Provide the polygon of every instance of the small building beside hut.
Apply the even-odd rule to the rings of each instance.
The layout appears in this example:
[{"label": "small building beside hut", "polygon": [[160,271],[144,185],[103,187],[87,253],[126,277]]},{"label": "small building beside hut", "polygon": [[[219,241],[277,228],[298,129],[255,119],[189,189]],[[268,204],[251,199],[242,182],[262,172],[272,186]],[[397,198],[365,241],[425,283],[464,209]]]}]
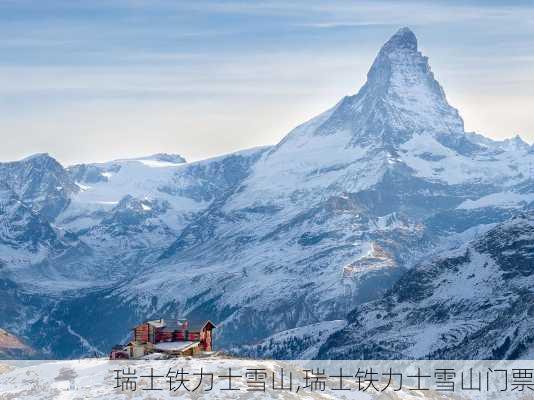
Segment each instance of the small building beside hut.
[{"label": "small building beside hut", "polygon": [[160,353],[170,357],[183,356],[192,356],[202,352],[211,352],[213,349],[212,341],[213,339],[212,332],[215,326],[212,322],[208,320],[200,323],[191,323],[185,319],[162,319],[147,321],[133,328],[133,340],[125,346],[118,346],[114,347],[110,355],[110,359],[120,359],[124,358],[133,359],[137,359],[149,354]]}]

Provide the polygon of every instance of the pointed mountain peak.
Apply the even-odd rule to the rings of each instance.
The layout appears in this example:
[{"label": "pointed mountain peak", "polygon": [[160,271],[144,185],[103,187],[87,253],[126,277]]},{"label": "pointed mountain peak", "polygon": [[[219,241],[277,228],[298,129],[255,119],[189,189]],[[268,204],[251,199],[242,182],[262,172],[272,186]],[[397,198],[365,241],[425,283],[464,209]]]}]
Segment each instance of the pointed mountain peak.
[{"label": "pointed mountain peak", "polygon": [[400,29],[386,42],[382,48],[381,52],[388,52],[393,51],[397,49],[406,49],[414,51],[417,51],[417,39],[414,33],[407,27],[405,27]]},{"label": "pointed mountain peak", "polygon": [[526,143],[521,137],[519,134],[517,134],[511,139],[515,142],[523,144],[523,143],[526,144]]},{"label": "pointed mountain peak", "polygon": [[435,80],[429,66],[427,57],[423,56],[418,50],[418,44],[416,36],[409,28],[406,27],[399,30],[382,46],[369,71],[368,76],[368,82],[382,87],[391,85],[395,81],[401,85],[404,81],[404,86],[411,86],[418,82],[426,82],[428,87],[435,92],[442,92]]},{"label": "pointed mountain peak", "polygon": [[37,153],[26,157],[19,161],[24,162],[34,162],[38,161],[54,159],[48,154],[50,153]]},{"label": "pointed mountain peak", "polygon": [[37,153],[32,155],[31,155],[24,158],[19,161],[13,161],[8,164],[15,165],[30,165],[34,169],[55,171],[62,174],[64,171],[63,165],[48,153]]},{"label": "pointed mountain peak", "polygon": [[397,31],[380,49],[367,75],[367,81],[356,95],[346,97],[333,108],[319,118],[311,121],[309,125],[297,131],[301,134],[308,132],[321,136],[350,133],[350,145],[381,147],[388,146],[395,147],[409,140],[416,135],[430,135],[447,147],[456,148],[465,144],[463,121],[457,110],[448,104],[444,91],[435,78],[427,58],[418,49],[418,42],[415,35],[410,29],[405,27]]},{"label": "pointed mountain peak", "polygon": [[502,143],[504,148],[511,150],[529,149],[530,145],[522,139],[520,135],[516,134],[514,137],[506,139],[501,142]]}]

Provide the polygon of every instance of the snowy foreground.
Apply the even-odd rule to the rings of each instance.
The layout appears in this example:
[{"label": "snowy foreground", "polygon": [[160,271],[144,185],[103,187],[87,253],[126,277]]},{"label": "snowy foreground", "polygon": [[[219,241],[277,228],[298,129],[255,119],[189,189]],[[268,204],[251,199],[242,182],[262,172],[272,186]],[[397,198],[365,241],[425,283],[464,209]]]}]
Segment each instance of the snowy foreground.
[{"label": "snowy foreground", "polygon": [[[531,377],[533,362],[420,361],[416,362],[391,361],[277,361],[234,359],[213,357],[205,359],[184,359],[111,362],[103,359],[91,359],[60,361],[0,361],[0,399],[113,399],[230,398],[389,399],[533,399],[534,387]],[[480,375],[480,391],[471,389],[479,386]],[[283,384],[281,378],[282,369],[284,373]],[[454,386],[454,392],[446,392]]]}]

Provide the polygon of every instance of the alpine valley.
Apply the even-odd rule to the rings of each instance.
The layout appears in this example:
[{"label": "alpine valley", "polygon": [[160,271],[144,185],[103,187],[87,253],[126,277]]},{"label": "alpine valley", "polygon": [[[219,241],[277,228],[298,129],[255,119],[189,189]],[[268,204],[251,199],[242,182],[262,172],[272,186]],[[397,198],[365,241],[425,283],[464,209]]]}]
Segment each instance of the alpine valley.
[{"label": "alpine valley", "polygon": [[518,137],[500,142],[464,130],[463,120],[447,99],[410,29],[402,28],[383,45],[369,71],[366,83],[356,95],[345,97],[328,110],[291,131],[279,144],[191,163],[178,155],[166,154],[65,167],[47,154],[38,154],[19,161],[0,163],[0,328],[19,338],[9,336],[12,350],[0,352],[0,356],[70,358],[109,351],[113,344],[126,341],[131,329],[138,321],[170,315],[216,321],[215,348],[258,357],[293,358],[532,358],[534,354],[534,148]]}]

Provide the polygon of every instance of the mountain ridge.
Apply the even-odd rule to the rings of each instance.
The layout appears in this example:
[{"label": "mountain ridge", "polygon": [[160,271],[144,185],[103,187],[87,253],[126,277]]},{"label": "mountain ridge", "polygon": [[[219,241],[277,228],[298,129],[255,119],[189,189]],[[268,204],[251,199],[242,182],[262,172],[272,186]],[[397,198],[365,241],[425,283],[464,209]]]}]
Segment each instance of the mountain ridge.
[{"label": "mountain ridge", "polygon": [[528,356],[534,341],[529,315],[533,313],[532,304],[534,261],[534,212],[519,215],[490,229],[479,237],[454,249],[443,251],[407,272],[386,294],[383,298],[354,309],[348,316],[349,325],[328,338],[319,351],[319,358],[398,359],[425,358],[434,359],[514,359]]}]

